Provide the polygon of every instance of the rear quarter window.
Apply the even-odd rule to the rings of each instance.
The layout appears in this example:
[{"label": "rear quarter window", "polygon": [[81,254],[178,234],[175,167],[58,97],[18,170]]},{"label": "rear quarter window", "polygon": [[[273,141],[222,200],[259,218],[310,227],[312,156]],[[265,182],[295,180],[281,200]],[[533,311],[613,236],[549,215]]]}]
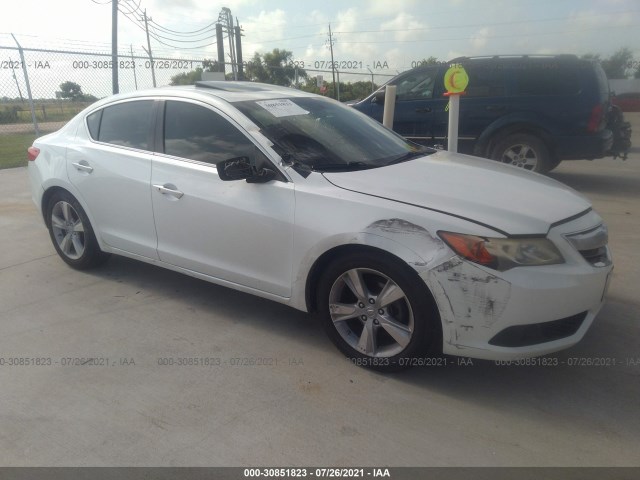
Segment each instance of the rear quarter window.
[{"label": "rear quarter window", "polygon": [[102,115],[102,110],[98,110],[100,111],[95,112],[88,116],[86,120],[89,133],[92,139],[98,140],[100,123]]},{"label": "rear quarter window", "polygon": [[533,64],[527,68],[515,69],[508,73],[513,76],[513,94],[517,96],[565,96],[574,95],[580,92],[581,85],[578,69],[560,65],[557,63],[540,63],[539,65]]}]

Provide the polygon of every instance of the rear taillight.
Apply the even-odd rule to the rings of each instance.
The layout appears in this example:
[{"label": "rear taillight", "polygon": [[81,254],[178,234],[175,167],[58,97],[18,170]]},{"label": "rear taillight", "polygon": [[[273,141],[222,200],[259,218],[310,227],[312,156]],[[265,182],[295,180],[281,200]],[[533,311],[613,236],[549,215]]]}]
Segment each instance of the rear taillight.
[{"label": "rear taillight", "polygon": [[598,104],[592,108],[590,116],[587,126],[588,133],[593,133],[597,132],[602,122],[604,113],[603,104]]},{"label": "rear taillight", "polygon": [[37,160],[36,159],[40,152],[40,149],[32,146],[27,149],[28,156],[28,160],[31,161]]}]

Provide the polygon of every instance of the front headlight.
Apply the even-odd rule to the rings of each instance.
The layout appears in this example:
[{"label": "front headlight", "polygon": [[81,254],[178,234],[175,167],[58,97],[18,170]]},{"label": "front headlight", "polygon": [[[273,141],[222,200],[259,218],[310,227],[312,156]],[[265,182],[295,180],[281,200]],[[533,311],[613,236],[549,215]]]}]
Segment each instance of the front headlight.
[{"label": "front headlight", "polygon": [[538,266],[564,263],[564,259],[559,251],[551,241],[546,238],[514,238],[510,239],[482,237],[450,232],[439,231],[438,235],[452,250],[465,259],[499,271],[505,271],[518,266]]}]

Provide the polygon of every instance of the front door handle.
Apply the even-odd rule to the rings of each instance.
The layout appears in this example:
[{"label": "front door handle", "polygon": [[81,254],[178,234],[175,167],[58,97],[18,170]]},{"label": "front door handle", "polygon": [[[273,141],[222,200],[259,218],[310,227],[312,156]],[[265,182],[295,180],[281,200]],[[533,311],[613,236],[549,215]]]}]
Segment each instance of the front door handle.
[{"label": "front door handle", "polygon": [[93,171],[93,167],[90,166],[87,162],[83,160],[84,161],[73,163],[71,164],[79,171],[90,173]]},{"label": "front door handle", "polygon": [[165,184],[163,185],[153,185],[154,188],[159,192],[163,194],[170,195],[178,199],[179,199],[185,194],[177,189],[177,187],[171,184]]},{"label": "front door handle", "polygon": [[414,111],[417,113],[429,113],[433,110],[429,107],[424,107],[426,108],[419,108]]}]

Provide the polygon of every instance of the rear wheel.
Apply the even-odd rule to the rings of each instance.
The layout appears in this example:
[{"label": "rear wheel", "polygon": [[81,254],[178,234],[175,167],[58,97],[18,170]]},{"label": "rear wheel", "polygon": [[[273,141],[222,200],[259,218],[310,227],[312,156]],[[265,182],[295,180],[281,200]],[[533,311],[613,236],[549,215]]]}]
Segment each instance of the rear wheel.
[{"label": "rear wheel", "polygon": [[329,337],[344,354],[355,364],[383,371],[399,370],[411,366],[411,359],[430,352],[436,353],[442,339],[439,326],[439,315],[423,282],[410,268],[384,256],[361,253],[339,259],[330,264],[321,279],[318,299],[324,327]]},{"label": "rear wheel", "polygon": [[88,218],[77,200],[67,192],[61,191],[53,194],[47,205],[46,212],[46,222],[54,247],[61,258],[72,267],[78,269],[88,269],[98,266],[108,259],[109,255],[101,251]]},{"label": "rear wheel", "polygon": [[520,133],[506,136],[498,140],[492,150],[491,154],[491,158],[498,161],[520,167],[526,170],[542,173],[546,173],[551,169],[553,164],[548,149],[542,140],[533,135]]}]

